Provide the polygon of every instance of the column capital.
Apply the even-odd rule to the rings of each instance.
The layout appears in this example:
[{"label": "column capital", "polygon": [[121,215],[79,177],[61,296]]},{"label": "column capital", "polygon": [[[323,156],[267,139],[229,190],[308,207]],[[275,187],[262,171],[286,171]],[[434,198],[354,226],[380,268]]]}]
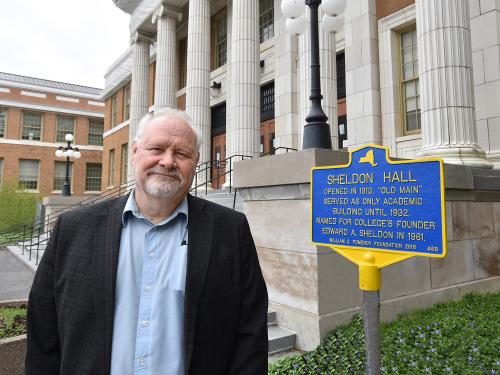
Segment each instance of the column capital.
[{"label": "column capital", "polygon": [[153,13],[152,20],[152,24],[156,23],[157,19],[163,17],[170,17],[176,19],[179,23],[182,19],[182,13],[181,9],[169,5],[163,4]]},{"label": "column capital", "polygon": [[144,41],[150,43],[151,45],[154,41],[154,37],[152,34],[139,31],[137,31],[133,33],[130,38],[130,43],[133,44],[134,44],[140,41]]}]

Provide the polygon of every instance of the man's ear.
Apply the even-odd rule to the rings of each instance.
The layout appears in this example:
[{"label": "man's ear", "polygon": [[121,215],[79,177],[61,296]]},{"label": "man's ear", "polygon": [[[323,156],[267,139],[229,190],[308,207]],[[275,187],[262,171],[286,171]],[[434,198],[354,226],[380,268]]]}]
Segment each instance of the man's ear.
[{"label": "man's ear", "polygon": [[134,141],[132,145],[132,151],[130,155],[130,164],[133,165],[134,165],[134,161],[136,153],[138,148],[137,141]]}]

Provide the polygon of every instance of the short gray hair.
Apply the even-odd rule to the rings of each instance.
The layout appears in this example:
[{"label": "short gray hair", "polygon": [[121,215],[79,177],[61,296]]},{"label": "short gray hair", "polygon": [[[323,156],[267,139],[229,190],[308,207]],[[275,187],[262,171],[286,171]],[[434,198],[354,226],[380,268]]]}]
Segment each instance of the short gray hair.
[{"label": "short gray hair", "polygon": [[149,112],[143,117],[139,123],[137,132],[135,137],[133,141],[135,143],[141,138],[144,132],[146,127],[155,119],[165,117],[173,117],[181,120],[188,124],[195,134],[196,138],[196,146],[198,151],[200,150],[202,141],[202,135],[199,129],[193,126],[191,117],[184,111],[173,108],[166,107],[168,108],[162,108],[153,112]]}]

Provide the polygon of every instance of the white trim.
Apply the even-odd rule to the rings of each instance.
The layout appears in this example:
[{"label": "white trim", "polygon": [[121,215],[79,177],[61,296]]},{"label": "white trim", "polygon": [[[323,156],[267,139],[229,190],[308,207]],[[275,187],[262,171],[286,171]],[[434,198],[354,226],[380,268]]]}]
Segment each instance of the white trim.
[{"label": "white trim", "polygon": [[30,89],[47,93],[59,94],[76,96],[82,98],[86,98],[98,100],[100,99],[100,95],[89,94],[76,91],[66,90],[36,85],[16,82],[11,81],[7,80],[0,80],[0,85],[14,88],[25,89]]},{"label": "white trim", "polygon": [[79,99],[75,98],[68,97],[62,96],[56,96],[56,100],[68,102],[79,103]]},{"label": "white trim", "polygon": [[10,89],[8,88],[0,87],[0,92],[5,93],[10,93]]},{"label": "white trim", "polygon": [[42,98],[47,98],[47,95],[43,93],[34,92],[30,91],[26,91],[22,90],[21,93],[21,95],[26,96]]},{"label": "white trim", "polygon": [[25,109],[29,109],[37,111],[55,112],[67,114],[80,115],[84,116],[93,117],[104,118],[104,114],[99,112],[84,111],[80,110],[70,109],[65,108],[42,105],[32,104],[20,102],[9,100],[0,100],[0,105],[7,106],[17,107]]},{"label": "white trim", "polygon": [[89,99],[88,104],[91,105],[95,106],[104,107],[105,105],[105,103],[101,102],[91,101]]},{"label": "white trim", "polygon": [[94,194],[92,195],[103,193],[99,190],[97,191],[84,191],[84,194],[90,194],[88,195]]},{"label": "white trim", "polygon": [[[30,146],[47,147],[54,148],[55,153],[55,149],[64,144],[63,142],[55,143],[38,141],[20,140],[16,139],[12,139],[0,138],[0,144],[4,144],[23,145]],[[86,145],[76,145],[80,150],[93,151],[103,151],[103,146]]]},{"label": "white trim", "polygon": [[122,123],[103,133],[103,138],[105,138],[118,131],[124,128],[130,124],[130,119]]}]

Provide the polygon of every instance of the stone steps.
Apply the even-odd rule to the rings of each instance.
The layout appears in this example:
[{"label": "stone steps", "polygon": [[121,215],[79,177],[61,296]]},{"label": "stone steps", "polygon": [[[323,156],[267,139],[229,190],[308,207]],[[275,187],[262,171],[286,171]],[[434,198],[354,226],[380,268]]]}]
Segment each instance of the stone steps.
[{"label": "stone steps", "polygon": [[[233,209],[234,195],[234,190],[229,194],[229,190],[223,189],[210,191],[209,190],[208,194],[198,194],[198,197],[202,198],[221,205],[229,208]],[[236,193],[236,199],[235,210],[242,212],[243,210],[243,201],[239,193]]]},{"label": "stone steps", "polygon": [[296,338],[296,334],[286,329],[282,328],[277,325],[276,312],[272,310],[268,310],[267,317],[268,315],[268,340],[269,346],[268,355],[272,356],[289,351],[294,349]]}]

